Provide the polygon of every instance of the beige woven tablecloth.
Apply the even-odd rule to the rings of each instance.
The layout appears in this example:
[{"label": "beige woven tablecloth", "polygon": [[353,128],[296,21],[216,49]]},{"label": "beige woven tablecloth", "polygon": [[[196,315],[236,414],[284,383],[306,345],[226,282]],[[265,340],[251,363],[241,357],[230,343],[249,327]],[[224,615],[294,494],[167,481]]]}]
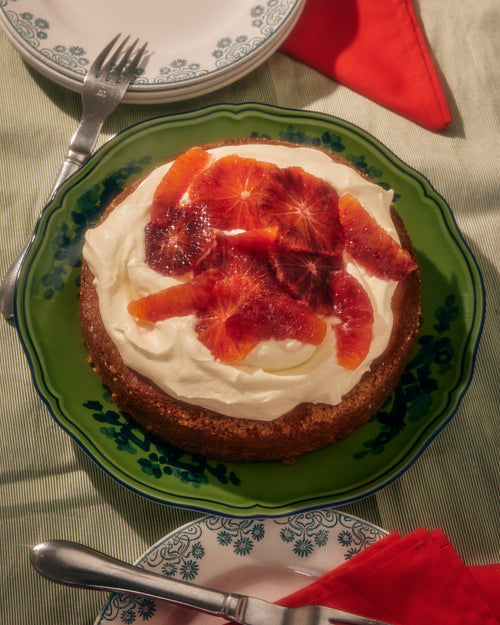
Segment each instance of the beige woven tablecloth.
[{"label": "beige woven tablecloth", "polygon": [[[406,120],[278,52],[254,72],[228,88],[195,100],[165,105],[121,105],[104,126],[99,145],[125,126],[151,117],[198,108],[214,103],[252,101],[331,114],[357,124],[379,139],[401,159],[425,175],[447,201],[482,273],[486,295],[486,317],[472,383],[453,420],[400,479],[376,494],[342,509],[385,528],[405,533],[422,525],[443,528],[466,563],[486,563],[500,560],[500,286],[500,209],[499,142],[500,85],[499,8],[496,0],[418,0],[414,3],[423,25],[455,119],[447,131],[436,135]],[[59,428],[37,394],[15,329],[0,319],[1,432],[1,621],[3,625],[92,624],[105,600],[102,594],[52,585],[35,575],[28,562],[28,546],[48,537],[67,538],[89,544],[132,562],[152,543],[199,513],[153,503],[126,490],[103,473]],[[81,112],[80,96],[54,84],[26,65],[0,32],[0,149],[1,153],[0,194],[0,275],[4,273],[26,238],[50,190]]]}]

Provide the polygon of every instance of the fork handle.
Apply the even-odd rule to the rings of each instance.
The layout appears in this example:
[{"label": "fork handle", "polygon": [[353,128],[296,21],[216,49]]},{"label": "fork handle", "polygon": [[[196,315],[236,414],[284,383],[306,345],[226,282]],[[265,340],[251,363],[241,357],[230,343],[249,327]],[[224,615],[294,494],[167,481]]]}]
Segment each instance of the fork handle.
[{"label": "fork handle", "polygon": [[62,183],[80,168],[87,159],[90,153],[90,152],[85,153],[77,152],[70,148],[67,153],[64,161],[60,169],[55,182],[48,199],[47,204],[51,202]]},{"label": "fork handle", "polygon": [[176,605],[186,606],[205,613],[230,619],[236,623],[245,624],[237,616],[246,598],[240,595],[227,593],[168,578],[110,557],[83,545],[63,540],[49,540],[32,548],[30,552],[31,563],[39,573],[53,581],[68,585],[106,591],[123,592],[144,595],[165,600]]},{"label": "fork handle", "polygon": [[[70,145],[46,204],[38,216],[37,223],[40,219],[46,207],[53,199],[61,184],[81,167],[91,153],[103,124],[101,120],[90,116],[81,121],[71,140]],[[15,306],[15,293],[18,277],[23,263],[35,237],[36,226],[27,241],[5,275],[0,287],[0,312],[9,323],[13,324],[15,320],[14,310]]]},{"label": "fork handle", "polygon": [[49,196],[48,203],[52,200],[61,184],[81,167],[88,158],[93,149],[103,124],[104,120],[96,116],[88,115],[82,118],[70,142],[68,150],[64,161],[61,167],[51,192]]}]

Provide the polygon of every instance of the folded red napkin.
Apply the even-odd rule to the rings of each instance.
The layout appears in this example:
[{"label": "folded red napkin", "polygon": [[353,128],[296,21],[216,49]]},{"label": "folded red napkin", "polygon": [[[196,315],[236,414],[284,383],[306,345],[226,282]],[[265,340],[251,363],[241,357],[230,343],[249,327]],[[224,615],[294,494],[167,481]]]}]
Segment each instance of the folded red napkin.
[{"label": "folded red napkin", "polygon": [[280,49],[285,52],[393,111],[433,131],[442,130],[452,121],[444,93],[411,0],[386,0],[379,2],[372,0],[308,0],[294,29]]},{"label": "folded red napkin", "polygon": [[500,611],[500,565],[466,567],[441,530],[430,531],[422,528],[402,538],[395,531],[306,587],[281,600],[278,604],[293,607],[314,603],[336,608],[399,625],[499,625]]}]

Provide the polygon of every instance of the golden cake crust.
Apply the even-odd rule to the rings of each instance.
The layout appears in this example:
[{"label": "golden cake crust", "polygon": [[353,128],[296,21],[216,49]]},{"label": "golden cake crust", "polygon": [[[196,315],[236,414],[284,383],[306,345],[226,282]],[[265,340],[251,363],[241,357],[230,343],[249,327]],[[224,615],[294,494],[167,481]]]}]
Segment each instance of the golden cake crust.
[{"label": "golden cake crust", "polygon": [[[91,272],[85,260],[82,266],[80,304],[80,318],[84,341],[90,362],[104,383],[111,391],[113,400],[121,410],[156,437],[184,450],[223,460],[240,462],[278,460],[289,462],[299,455],[336,442],[366,422],[380,408],[399,381],[413,348],[418,328],[420,309],[420,279],[418,270],[413,271],[398,284],[392,300],[394,323],[390,341],[384,353],[375,361],[356,386],[336,405],[303,403],[273,421],[264,421],[230,417],[173,399],[142,376],[125,365],[115,345],[104,327],[99,310],[99,303]],[[403,247],[416,259],[410,239],[402,220],[391,206],[392,217]],[[139,181],[122,192],[106,209],[101,221],[139,185]],[[247,143],[257,141],[246,139],[203,146],[210,149],[221,145]],[[327,153],[333,160],[349,165],[344,160]],[[288,144],[264,141],[268,143]]]}]

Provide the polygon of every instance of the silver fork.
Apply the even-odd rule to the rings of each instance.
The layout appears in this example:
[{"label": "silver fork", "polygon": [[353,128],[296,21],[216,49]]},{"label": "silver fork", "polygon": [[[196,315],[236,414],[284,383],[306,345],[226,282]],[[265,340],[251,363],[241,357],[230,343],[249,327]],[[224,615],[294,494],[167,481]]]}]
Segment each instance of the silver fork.
[{"label": "silver fork", "polygon": [[[87,159],[91,152],[104,122],[121,101],[146,51],[147,43],[137,50],[138,40],[127,46],[129,35],[113,50],[121,37],[119,33],[99,54],[89,69],[84,80],[82,94],[83,114],[79,125],[71,140],[67,154],[51,192],[47,204],[51,201],[60,185],[71,175],[78,170]],[[14,322],[14,303],[16,283],[22,265],[34,238],[34,231],[7,272],[0,287],[0,311],[9,322]]]},{"label": "silver fork", "polygon": [[83,545],[63,540],[50,540],[33,547],[30,552],[30,560],[36,571],[53,581],[68,585],[106,591],[121,592],[144,595],[164,600],[174,604],[189,607],[199,611],[224,618],[241,625],[328,625],[334,623],[345,623],[353,625],[390,625],[390,624],[327,607],[312,605],[299,608],[285,608],[260,599],[239,594],[231,594],[177,580],[171,579],[112,558]]}]

